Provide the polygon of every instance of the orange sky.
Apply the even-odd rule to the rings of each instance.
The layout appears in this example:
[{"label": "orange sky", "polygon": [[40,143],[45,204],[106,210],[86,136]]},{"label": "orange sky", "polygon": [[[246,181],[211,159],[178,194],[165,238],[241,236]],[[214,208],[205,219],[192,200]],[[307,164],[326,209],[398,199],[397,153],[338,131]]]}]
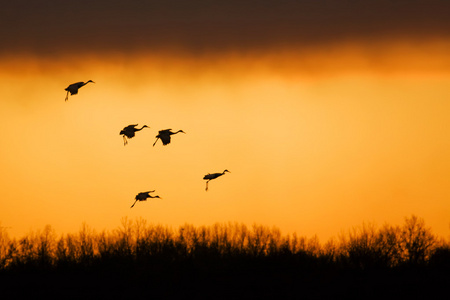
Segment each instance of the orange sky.
[{"label": "orange sky", "polygon": [[[0,121],[3,131],[0,153],[0,223],[15,237],[51,224],[58,233],[77,232],[83,221],[98,230],[117,228],[122,217],[142,217],[150,222],[173,226],[189,223],[201,225],[232,221],[277,226],[284,232],[310,236],[317,234],[322,241],[365,222],[400,224],[412,213],[422,217],[436,234],[448,238],[450,231],[450,128],[449,124],[450,102],[450,2],[439,0],[392,0],[361,1],[310,0],[256,1],[163,0],[145,1],[108,0],[67,2],[55,0],[17,1],[4,2],[0,11]],[[157,131],[164,128],[183,129],[187,135],[177,134],[170,145],[152,147]],[[135,123],[152,127],[139,132],[124,148],[120,130],[126,125]],[[136,193],[154,189],[162,197],[130,208]],[[71,83],[91,79],[95,81],[64,102],[65,88]],[[209,191],[205,193],[202,177],[209,172],[222,172],[225,168],[232,172],[211,182]]]},{"label": "orange sky", "polygon": [[[0,122],[3,132],[0,154],[1,176],[0,222],[13,235],[21,235],[49,224],[60,233],[77,232],[83,221],[98,230],[117,228],[122,217],[142,217],[153,223],[176,226],[186,223],[201,225],[232,221],[277,226],[284,232],[310,236],[317,234],[322,241],[365,222],[401,224],[406,217],[416,213],[439,235],[448,238],[450,227],[450,138],[450,61],[447,41],[434,40],[426,43],[369,44],[363,47],[349,43],[332,47],[299,51],[281,50],[248,55],[242,52],[199,56],[153,53],[141,53],[132,57],[120,54],[49,57],[4,55],[0,62]],[[152,147],[157,131],[164,128],[183,129],[187,135],[175,134],[170,145]],[[135,123],[152,127],[139,131],[125,148],[119,132],[126,125]],[[97,83],[84,86],[77,95],[64,102],[65,88],[70,83],[90,79]],[[130,210],[135,194],[153,189],[163,198],[140,203]],[[211,182],[209,191],[205,193],[203,175],[209,172],[222,172],[225,168],[232,172]]]}]

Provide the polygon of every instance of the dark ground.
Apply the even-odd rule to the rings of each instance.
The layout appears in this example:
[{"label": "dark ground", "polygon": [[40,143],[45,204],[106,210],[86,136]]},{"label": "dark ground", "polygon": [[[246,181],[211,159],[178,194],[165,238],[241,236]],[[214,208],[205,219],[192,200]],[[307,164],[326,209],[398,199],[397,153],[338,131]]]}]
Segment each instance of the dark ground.
[{"label": "dark ground", "polygon": [[15,299],[29,297],[33,299],[44,298],[73,299],[173,299],[178,298],[191,299],[440,299],[447,294],[450,283],[450,273],[447,268],[407,267],[392,269],[370,270],[299,266],[269,262],[256,262],[212,264],[203,263],[198,265],[194,260],[174,263],[155,262],[137,265],[124,262],[111,264],[85,267],[74,266],[56,269],[52,268],[47,270],[28,268],[21,270],[2,271],[0,275],[1,299]]}]

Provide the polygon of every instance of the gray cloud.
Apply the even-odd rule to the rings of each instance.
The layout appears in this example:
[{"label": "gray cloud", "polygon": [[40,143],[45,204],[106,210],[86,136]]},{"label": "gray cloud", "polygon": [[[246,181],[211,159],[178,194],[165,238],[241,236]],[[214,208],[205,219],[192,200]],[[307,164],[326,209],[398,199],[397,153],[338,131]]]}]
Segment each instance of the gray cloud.
[{"label": "gray cloud", "polygon": [[153,1],[103,0],[79,0],[72,2],[53,0],[30,1],[16,0],[3,3],[0,13],[0,53],[15,53],[20,52],[52,55],[73,52],[94,52],[98,51],[125,52],[176,49],[183,51],[200,52],[261,50],[280,47],[301,47],[346,41],[361,41],[398,38],[405,39],[439,38],[450,39],[450,2],[443,0],[307,0],[234,0],[222,1],[200,0],[157,0]]}]

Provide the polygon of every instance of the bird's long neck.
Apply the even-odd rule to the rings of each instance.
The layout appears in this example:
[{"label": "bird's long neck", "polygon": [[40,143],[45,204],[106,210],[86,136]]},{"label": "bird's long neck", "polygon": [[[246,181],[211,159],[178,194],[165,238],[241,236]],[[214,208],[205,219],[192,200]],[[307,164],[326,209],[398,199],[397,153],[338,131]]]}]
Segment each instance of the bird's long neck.
[{"label": "bird's long neck", "polygon": [[144,125],[144,127],[143,125],[140,129],[136,128],[136,131],[139,131],[146,127],[148,127]]}]

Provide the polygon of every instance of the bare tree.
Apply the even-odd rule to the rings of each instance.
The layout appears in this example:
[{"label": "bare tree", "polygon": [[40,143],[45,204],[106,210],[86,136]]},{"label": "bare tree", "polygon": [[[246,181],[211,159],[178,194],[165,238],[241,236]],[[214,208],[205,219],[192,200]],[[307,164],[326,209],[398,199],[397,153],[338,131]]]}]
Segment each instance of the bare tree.
[{"label": "bare tree", "polygon": [[432,234],[430,229],[425,226],[424,220],[412,214],[411,218],[406,218],[404,226],[402,227],[401,236],[401,243],[404,250],[405,260],[407,263],[414,264],[420,264],[428,260],[433,251],[433,247],[436,241],[436,237]]},{"label": "bare tree", "polygon": [[382,263],[389,267],[395,267],[401,262],[402,258],[402,251],[400,239],[401,237],[401,230],[399,226],[394,226],[386,224],[378,231],[377,238],[377,244],[380,250],[379,253],[380,259]]}]

